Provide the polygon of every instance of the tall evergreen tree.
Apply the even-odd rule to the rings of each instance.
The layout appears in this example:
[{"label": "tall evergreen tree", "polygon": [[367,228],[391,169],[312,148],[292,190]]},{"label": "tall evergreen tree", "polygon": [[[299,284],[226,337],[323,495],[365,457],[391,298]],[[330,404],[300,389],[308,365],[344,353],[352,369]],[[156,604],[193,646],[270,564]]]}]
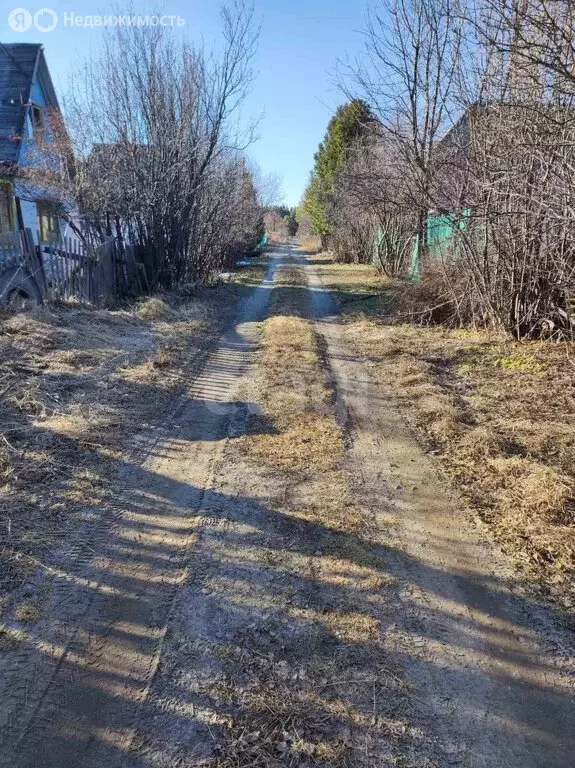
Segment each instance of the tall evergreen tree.
[{"label": "tall evergreen tree", "polygon": [[338,176],[344,170],[349,150],[355,139],[362,135],[375,119],[368,105],[362,100],[356,99],[339,107],[328,125],[327,132],[314,157],[315,163],[308,186],[304,194],[303,207],[310,216],[314,230],[322,238],[322,242],[325,246],[333,227],[330,211],[336,188]]}]

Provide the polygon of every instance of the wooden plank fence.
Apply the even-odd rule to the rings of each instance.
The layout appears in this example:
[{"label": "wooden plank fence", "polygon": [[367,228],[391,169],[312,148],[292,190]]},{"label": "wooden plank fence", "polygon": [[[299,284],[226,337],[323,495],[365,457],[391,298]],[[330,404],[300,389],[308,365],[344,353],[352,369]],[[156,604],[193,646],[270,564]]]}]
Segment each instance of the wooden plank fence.
[{"label": "wooden plank fence", "polygon": [[27,229],[1,234],[0,238],[0,273],[13,268],[18,267],[22,269],[22,274],[33,279],[36,283],[42,296],[47,296],[47,287],[42,258],[34,243],[31,230]]},{"label": "wooden plank fence", "polygon": [[63,237],[52,242],[39,245],[43,255],[44,266],[48,282],[49,294],[60,300],[86,302],[100,305],[109,303],[116,298],[128,295],[139,295],[147,291],[147,283],[145,271],[142,264],[137,261],[135,248],[131,246],[119,247],[117,242],[112,238],[98,246],[89,246],[76,239]]},{"label": "wooden plank fence", "polygon": [[[120,246],[113,237],[103,243],[91,246],[76,238],[62,237],[35,245],[30,229],[0,235],[0,275],[8,269],[21,268],[21,280],[33,278],[43,299],[105,305],[122,296],[145,294],[149,289],[144,266],[138,258],[137,249],[132,246]],[[18,275],[10,285],[17,286]]]}]

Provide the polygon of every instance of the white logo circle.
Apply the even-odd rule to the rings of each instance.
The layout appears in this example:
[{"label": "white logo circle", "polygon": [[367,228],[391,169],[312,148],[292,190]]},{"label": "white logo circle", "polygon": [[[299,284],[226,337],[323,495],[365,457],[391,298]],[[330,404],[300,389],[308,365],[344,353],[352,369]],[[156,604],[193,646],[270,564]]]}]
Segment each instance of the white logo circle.
[{"label": "white logo circle", "polygon": [[18,32],[26,32],[31,28],[33,19],[32,18],[32,14],[26,8],[16,8],[11,11],[8,16],[8,24],[13,31]]},{"label": "white logo circle", "polygon": [[57,14],[53,9],[47,8],[42,8],[34,14],[34,25],[39,32],[48,33],[54,30],[58,24],[58,18]]}]

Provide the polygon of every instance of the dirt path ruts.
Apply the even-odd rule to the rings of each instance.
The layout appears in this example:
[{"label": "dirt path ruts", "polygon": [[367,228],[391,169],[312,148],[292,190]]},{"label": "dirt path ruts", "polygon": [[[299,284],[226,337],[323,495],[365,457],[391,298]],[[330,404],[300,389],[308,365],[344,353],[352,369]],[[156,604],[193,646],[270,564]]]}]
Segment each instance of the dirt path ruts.
[{"label": "dirt path ruts", "polygon": [[140,464],[128,459],[120,471],[120,481],[113,510],[87,510],[83,539],[64,549],[57,559],[61,564],[50,572],[43,586],[45,619],[23,626],[13,621],[6,631],[14,638],[14,648],[3,655],[0,662],[0,764],[14,768],[64,768],[125,765],[134,730],[160,657],[174,597],[186,577],[189,552],[194,543],[194,528],[210,482],[212,467],[231,420],[250,405],[235,399],[236,388],[251,364],[257,341],[254,324],[263,317],[277,261],[271,259],[266,278],[241,309],[236,327],[225,334],[160,434],[139,435],[138,451],[147,457]]},{"label": "dirt path ruts", "polygon": [[[246,305],[234,330],[225,335],[161,436],[142,436],[140,443],[148,454],[144,462],[123,467],[116,503],[106,516],[87,513],[87,538],[70,553],[63,549],[60,569],[47,579],[45,618],[26,628],[12,623],[15,647],[0,660],[0,765],[16,768],[130,767],[215,765],[218,761],[218,735],[238,713],[225,702],[272,672],[278,678],[305,673],[306,649],[324,644],[326,661],[343,649],[360,673],[382,658],[376,647],[332,637],[316,619],[293,619],[294,612],[321,618],[336,594],[335,587],[317,577],[322,565],[321,536],[314,527],[300,528],[281,513],[281,496],[293,491],[281,479],[268,477],[234,458],[235,464],[222,460],[226,442],[241,434],[255,405],[250,367],[259,337],[253,323],[264,316],[275,268],[281,258],[297,258],[283,250],[271,259],[267,279]],[[326,362],[333,375],[341,422],[350,433],[345,468],[352,479],[357,503],[382,517],[378,530],[386,533],[386,568],[394,578],[377,596],[348,584],[346,599],[378,616],[381,643],[414,683],[405,707],[401,688],[397,703],[411,723],[401,756],[391,754],[369,765],[444,766],[456,764],[471,768],[570,768],[575,753],[572,648],[548,611],[515,591],[504,558],[479,535],[397,413],[392,393],[370,379],[368,364],[349,349],[333,301],[301,259],[309,278],[312,313],[326,342]],[[391,705],[394,693],[379,691],[382,710]]]},{"label": "dirt path ruts", "polygon": [[434,746],[430,757],[440,766],[456,764],[472,768],[568,768],[575,764],[575,659],[573,639],[548,608],[535,603],[517,587],[503,555],[480,535],[461,502],[453,498],[434,464],[417,444],[399,413],[400,408],[390,389],[370,379],[369,366],[345,343],[343,326],[338,322],[336,306],[311,267],[307,266],[314,316],[325,339],[341,407],[348,415],[353,442],[348,461],[359,491],[373,505],[394,515],[397,540],[390,551],[390,566],[399,583],[395,621],[383,630],[415,686],[413,724],[431,737]]}]

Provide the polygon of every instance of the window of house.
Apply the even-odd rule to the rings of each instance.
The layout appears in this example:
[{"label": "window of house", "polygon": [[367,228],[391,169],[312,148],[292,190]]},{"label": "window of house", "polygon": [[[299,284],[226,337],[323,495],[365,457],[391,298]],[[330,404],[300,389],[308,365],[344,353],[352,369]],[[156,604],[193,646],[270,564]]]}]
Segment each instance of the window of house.
[{"label": "window of house", "polygon": [[43,115],[41,107],[36,104],[31,103],[29,107],[27,118],[27,125],[29,137],[32,138],[41,136],[44,127],[43,120]]},{"label": "window of house", "polygon": [[11,185],[5,182],[0,182],[0,234],[6,233],[12,231],[14,228],[13,213],[13,201]]},{"label": "window of house", "polygon": [[42,112],[40,107],[35,104],[31,104],[31,119],[34,132],[41,131],[43,127],[42,116]]},{"label": "window of house", "polygon": [[60,234],[60,221],[56,204],[45,202],[40,202],[37,204],[38,218],[38,226],[41,242],[52,242],[58,238]]}]

